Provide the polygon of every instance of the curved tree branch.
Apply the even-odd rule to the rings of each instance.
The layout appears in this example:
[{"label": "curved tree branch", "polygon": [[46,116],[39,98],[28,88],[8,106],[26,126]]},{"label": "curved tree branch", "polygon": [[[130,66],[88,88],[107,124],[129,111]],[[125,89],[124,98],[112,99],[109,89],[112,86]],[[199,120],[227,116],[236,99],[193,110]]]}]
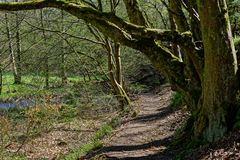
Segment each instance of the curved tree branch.
[{"label": "curved tree branch", "polygon": [[188,84],[183,75],[184,69],[184,64],[166,48],[162,46],[160,41],[167,41],[176,43],[181,44],[187,46],[191,39],[191,34],[187,32],[182,34],[176,31],[166,31],[154,29],[146,28],[146,26],[141,26],[130,23],[123,20],[115,15],[111,13],[107,13],[101,12],[86,4],[81,2],[75,3],[69,2],[62,0],[34,0],[36,1],[18,2],[0,2],[0,11],[9,11],[26,10],[39,9],[49,7],[58,8],[66,11],[73,15],[90,23],[99,29],[102,33],[116,41],[122,44],[140,51],[144,53],[152,62],[156,67],[167,75],[171,81],[177,84],[178,88],[187,90],[186,86]]}]

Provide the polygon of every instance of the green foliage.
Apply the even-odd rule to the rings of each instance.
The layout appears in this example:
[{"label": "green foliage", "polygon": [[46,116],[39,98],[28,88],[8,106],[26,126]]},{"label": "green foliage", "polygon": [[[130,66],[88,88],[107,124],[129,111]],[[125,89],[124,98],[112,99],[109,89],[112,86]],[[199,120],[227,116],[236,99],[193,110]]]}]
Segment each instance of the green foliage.
[{"label": "green foliage", "polygon": [[172,98],[171,99],[171,104],[170,105],[171,109],[176,110],[180,108],[182,104],[182,96],[179,92],[175,92]]},{"label": "green foliage", "polygon": [[76,106],[68,105],[63,105],[59,110],[59,115],[57,117],[57,121],[62,122],[66,122],[71,121],[75,118],[79,116],[78,113],[78,108]]},{"label": "green foliage", "polygon": [[26,120],[29,116],[34,117],[34,118],[37,122],[37,120],[43,121],[40,119],[48,119],[48,122],[52,121],[57,122],[66,122],[70,121],[75,118],[78,117],[77,110],[79,110],[75,107],[70,105],[56,106],[58,105],[44,105],[42,106],[34,106],[26,109],[17,107],[6,109],[4,109],[0,110],[0,112],[8,116],[9,118],[10,119],[14,121],[19,121]]},{"label": "green foliage", "polygon": [[129,84],[129,92],[137,94],[141,93],[146,92],[150,89],[149,88],[147,85],[136,83],[131,83],[133,84]]},{"label": "green foliage", "polygon": [[[51,86],[49,87],[51,88],[45,88],[44,85],[44,77],[36,75],[26,75],[22,77],[22,84],[13,84],[14,80],[13,79],[13,75],[9,73],[5,73],[3,77],[3,90],[1,95],[0,93],[0,97],[2,101],[5,101],[9,99],[13,99],[21,97],[25,97],[41,96],[46,95],[67,93],[71,94],[71,91],[68,91],[73,89],[77,90],[78,89],[76,84],[81,83],[81,85],[84,81],[84,78],[81,76],[76,76],[68,77],[69,83],[65,86],[60,86],[61,84],[61,80],[59,77],[55,76],[50,76],[50,80],[49,82]],[[88,89],[92,90],[91,89],[94,91],[93,87]]]},{"label": "green foliage", "polygon": [[[238,129],[240,128],[240,110],[238,110],[235,118],[235,122],[233,128]],[[236,95],[236,100],[239,106],[240,104],[240,92],[239,89]]]},{"label": "green foliage", "polygon": [[236,120],[233,127],[235,129],[240,129],[240,115],[239,110],[236,117]]},{"label": "green foliage", "polygon": [[235,48],[237,52],[236,53],[238,58],[240,54],[240,36],[235,36],[234,38],[234,42]]},{"label": "green foliage", "polygon": [[239,45],[240,41],[240,36],[238,36],[234,37],[233,41],[234,39],[234,44],[237,45]]},{"label": "green foliage", "polygon": [[92,150],[102,147],[102,144],[99,142],[92,141],[90,142],[85,144],[80,147],[81,148],[76,149],[71,153],[67,155],[63,158],[60,159],[69,160],[73,160],[77,159],[81,156],[87,153]]},{"label": "green foliage", "polygon": [[72,90],[65,94],[63,99],[65,100],[63,101],[69,105],[75,106],[78,110],[77,112],[80,117],[85,119],[92,118],[99,118],[107,112],[111,112],[118,109],[118,104],[117,97],[112,94],[110,89],[104,86],[108,84],[105,82],[93,82],[89,81],[91,82],[79,83],[75,83],[72,88]]},{"label": "green foliage", "polygon": [[27,160],[28,159],[25,155],[17,154],[19,155],[8,153],[3,153],[2,156],[0,152],[0,159],[3,160]]},{"label": "green foliage", "polygon": [[97,141],[101,139],[106,135],[112,132],[112,126],[109,125],[109,124],[106,124],[102,125],[103,126],[99,129],[101,130],[98,130],[95,134],[94,138],[93,136],[93,141]]},{"label": "green foliage", "polygon": [[7,115],[8,115],[9,119],[11,119],[15,121],[20,121],[25,119],[26,117],[26,110],[22,108],[16,107],[12,108],[10,108],[6,110],[4,109],[0,111],[1,112]]}]

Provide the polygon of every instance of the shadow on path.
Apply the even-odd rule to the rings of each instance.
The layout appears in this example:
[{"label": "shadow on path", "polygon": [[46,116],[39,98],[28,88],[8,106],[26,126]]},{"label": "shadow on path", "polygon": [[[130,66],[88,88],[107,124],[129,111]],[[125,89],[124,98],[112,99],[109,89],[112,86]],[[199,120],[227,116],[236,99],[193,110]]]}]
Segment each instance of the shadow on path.
[{"label": "shadow on path", "polygon": [[174,112],[168,107],[165,107],[157,110],[160,112],[156,113],[153,114],[140,116],[131,120],[132,121],[136,121],[141,122],[145,123],[143,122],[149,122],[163,119],[164,118],[170,114]]},{"label": "shadow on path", "polygon": [[163,154],[159,155],[160,154],[155,154],[153,155],[146,156],[136,157],[126,157],[122,158],[112,157],[106,157],[107,160],[174,160],[174,158],[170,158],[170,157],[166,155],[165,157]]},{"label": "shadow on path", "polygon": [[168,147],[173,139],[174,132],[187,116],[187,114],[181,110],[171,110],[169,106],[171,102],[172,93],[169,87],[166,87],[161,90],[165,93],[161,95],[152,95],[146,94],[141,96],[135,103],[140,110],[140,114],[136,117],[126,121],[127,122],[122,124],[111,136],[107,137],[102,141],[104,145],[101,149],[94,151],[79,159],[83,160],[87,160],[102,157],[111,160],[150,160],[174,160],[173,156],[174,150],[166,148]]},{"label": "shadow on path", "polygon": [[[114,152],[125,152],[143,150],[151,150],[151,148],[164,146],[168,146],[170,144],[173,137],[172,136],[164,139],[152,141],[152,142],[147,143],[139,145],[128,145],[110,146],[106,146],[83,157],[80,158],[86,159],[90,159],[96,156],[97,155],[107,155],[107,153]],[[118,159],[125,160],[131,159],[132,160],[154,160],[163,158],[165,160],[170,160],[174,159],[169,157],[171,156],[169,155],[164,151],[156,154],[144,156],[138,157],[128,157],[120,158],[108,156],[106,158],[110,160]]]}]

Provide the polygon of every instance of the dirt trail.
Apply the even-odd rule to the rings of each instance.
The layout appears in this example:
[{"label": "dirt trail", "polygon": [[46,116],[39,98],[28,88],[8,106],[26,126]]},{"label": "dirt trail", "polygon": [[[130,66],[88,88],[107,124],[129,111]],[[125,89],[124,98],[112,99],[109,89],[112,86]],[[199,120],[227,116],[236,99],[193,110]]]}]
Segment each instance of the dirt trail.
[{"label": "dirt trail", "polygon": [[108,137],[103,140],[104,147],[99,151],[95,153],[98,157],[102,156],[108,159],[125,159],[123,160],[132,159],[137,159],[139,160],[150,159],[154,160],[159,159],[167,160],[173,158],[165,153],[164,151],[169,143],[175,131],[179,126],[183,120],[187,115],[181,111],[177,111],[173,112],[169,109],[170,101],[173,93],[170,89],[170,87],[166,85],[167,86],[162,86],[158,94],[148,93],[139,95],[139,99],[134,102],[134,106],[138,108],[140,112],[138,116],[121,125],[116,131]]}]

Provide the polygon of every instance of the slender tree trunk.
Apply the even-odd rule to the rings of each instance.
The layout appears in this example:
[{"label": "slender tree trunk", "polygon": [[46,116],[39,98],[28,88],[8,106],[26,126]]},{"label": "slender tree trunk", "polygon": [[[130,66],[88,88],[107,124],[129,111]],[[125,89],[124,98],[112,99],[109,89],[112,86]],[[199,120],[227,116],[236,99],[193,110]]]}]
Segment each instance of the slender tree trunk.
[{"label": "slender tree trunk", "polygon": [[[175,21],[173,17],[173,13],[171,12],[173,9],[171,4],[170,6],[170,10],[168,12],[169,16],[170,26],[171,30],[176,31],[177,29],[177,27]],[[171,42],[173,54],[178,57],[182,59],[182,58],[179,45],[172,43]],[[171,0],[169,0],[169,4],[173,3],[171,1]]]},{"label": "slender tree trunk", "polygon": [[[21,82],[21,76],[22,72],[21,63],[21,45],[20,32],[20,28],[19,13],[17,12],[15,13],[16,21],[15,19],[16,23],[16,48],[17,46],[16,51],[16,67],[18,75],[17,73],[15,81],[16,84],[20,84]],[[15,1],[18,2],[18,0]]]},{"label": "slender tree trunk", "polygon": [[[49,88],[49,61],[48,54],[45,53],[44,56],[45,56],[44,59],[44,69],[45,83],[45,87],[48,88]],[[47,44],[47,39],[46,34],[44,28],[43,15],[44,17],[43,10],[42,8],[40,11],[40,21],[42,29],[42,33],[44,40],[44,46],[48,45]]]},{"label": "slender tree trunk", "polygon": [[6,29],[7,36],[9,49],[9,53],[11,61],[12,69],[14,77],[14,83],[18,83],[18,74],[17,70],[15,57],[14,53],[13,44],[12,35],[9,23],[9,21],[7,13],[5,13],[5,17]]},{"label": "slender tree trunk", "polygon": [[[131,103],[129,98],[122,85],[121,86],[118,82],[122,76],[123,75],[119,76],[115,71],[115,75],[114,72],[114,67],[113,63],[114,55],[120,55],[120,53],[115,53],[113,52],[117,52],[115,51],[120,52],[120,46],[114,46],[117,48],[113,49],[111,44],[109,40],[105,40],[107,41],[106,49],[107,47],[108,55],[108,68],[109,76],[111,83],[112,86],[114,90],[115,94],[116,95],[121,107],[121,110],[123,110],[131,106]],[[119,69],[121,68],[122,67],[118,66],[120,67],[115,67]],[[119,70],[118,73],[120,74],[121,71]],[[119,77],[117,78],[116,79],[116,74]],[[120,61],[118,62],[120,65]],[[114,44],[117,45],[119,44]],[[119,60],[121,59],[117,59]]]},{"label": "slender tree trunk", "polygon": [[[188,45],[190,46],[186,47],[185,47],[181,45],[173,44],[173,53],[177,54],[181,61],[183,61],[186,66],[184,69],[184,75],[188,81],[188,83],[192,83],[192,85],[194,89],[192,90],[198,90],[194,93],[190,93],[190,97],[193,94],[197,97],[196,100],[192,100],[197,102],[201,94],[201,82],[203,66],[202,62],[199,59],[198,54],[195,54],[195,46]],[[172,20],[170,18],[171,28],[172,29],[173,29],[181,33],[185,32],[190,30],[187,19],[182,9],[182,2],[179,0],[169,0],[169,9],[170,7],[169,15]],[[193,107],[194,109],[196,104],[197,103],[191,103],[189,107],[191,111]],[[174,90],[176,87],[173,82],[172,87]],[[183,99],[188,99],[186,95],[185,95]],[[193,56],[193,55],[197,55],[198,56]],[[182,93],[183,96],[185,93]],[[185,92],[184,89],[183,92]],[[190,100],[185,100],[188,101]]]},{"label": "slender tree trunk", "polygon": [[[66,70],[65,61],[66,58],[64,57],[66,57],[65,52],[65,41],[63,38],[61,45],[62,45],[61,48],[61,56],[60,54],[61,58],[61,77],[60,75],[62,82],[62,86],[64,86],[67,82]],[[61,14],[61,29],[63,33],[65,32],[64,19],[64,13],[62,9]]]},{"label": "slender tree trunk", "polygon": [[203,136],[205,140],[209,142],[217,140],[224,135],[233,124],[232,124],[235,112],[234,113],[236,105],[234,104],[235,100],[236,88],[236,76],[237,66],[236,55],[233,43],[231,30],[230,25],[228,18],[227,8],[225,0],[218,0],[214,1],[204,0],[198,0],[198,8],[201,20],[201,26],[204,49],[205,63],[204,70],[202,98],[198,105],[198,111],[196,119],[194,126],[194,135],[198,137]]},{"label": "slender tree trunk", "polygon": [[[131,102],[127,94],[124,89],[123,85],[122,68],[121,59],[120,54],[121,56],[120,44],[116,42],[113,42],[111,45],[111,43],[106,37],[106,46],[108,53],[108,64],[109,76],[111,83],[112,86],[120,104],[122,110],[123,110],[127,108],[128,110],[131,105]],[[111,0],[111,6],[110,4],[111,12],[114,14],[116,14],[116,10],[117,0]],[[113,64],[113,60],[115,63],[115,68],[114,70]],[[125,1],[125,3],[130,3],[126,1]]]},{"label": "slender tree trunk", "polygon": [[[109,37],[104,36],[105,38],[105,40],[93,31],[95,30],[89,26],[88,27],[90,32],[94,35],[96,39],[103,42],[104,43],[103,48],[106,49],[108,58],[108,70],[110,82],[115,95],[117,96],[118,101],[120,104],[121,110],[130,109],[131,103],[131,102],[126,92],[123,87],[122,67],[121,60],[121,56],[120,58],[121,53],[120,48],[120,44],[116,42],[112,43],[108,38]],[[110,2],[111,6],[110,6],[112,14],[115,14],[115,8],[117,4],[117,1],[115,0],[111,0]],[[98,8],[101,12],[103,8],[102,5],[102,1],[100,0],[98,0]],[[114,65],[115,62],[115,67]]]},{"label": "slender tree trunk", "polygon": [[116,65],[116,72],[115,70],[116,81],[117,81],[119,85],[123,86],[123,83],[122,70],[121,57],[120,44],[119,44],[115,42],[114,43],[114,57]]}]

